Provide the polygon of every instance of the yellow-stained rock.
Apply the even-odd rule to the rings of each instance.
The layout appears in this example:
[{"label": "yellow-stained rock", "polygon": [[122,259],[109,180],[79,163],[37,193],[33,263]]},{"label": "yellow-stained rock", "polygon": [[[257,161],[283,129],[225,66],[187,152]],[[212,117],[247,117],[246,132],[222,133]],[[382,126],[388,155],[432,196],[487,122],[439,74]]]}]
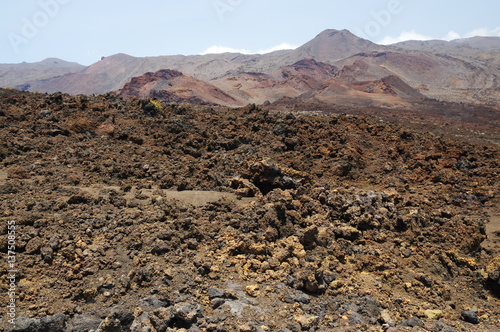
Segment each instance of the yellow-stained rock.
[{"label": "yellow-stained rock", "polygon": [[443,316],[443,312],[440,310],[425,310],[424,313],[425,316],[430,319],[434,320],[438,320]]},{"label": "yellow-stained rock", "polygon": [[250,285],[246,286],[246,292],[249,296],[256,297],[258,296],[260,292],[259,291],[260,288],[259,285]]}]

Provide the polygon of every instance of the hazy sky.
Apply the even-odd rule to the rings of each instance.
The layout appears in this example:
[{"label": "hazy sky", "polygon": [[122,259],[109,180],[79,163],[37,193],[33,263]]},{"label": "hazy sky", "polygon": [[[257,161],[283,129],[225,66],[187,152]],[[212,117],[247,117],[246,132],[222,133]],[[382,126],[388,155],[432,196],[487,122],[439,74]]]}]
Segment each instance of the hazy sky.
[{"label": "hazy sky", "polygon": [[0,63],[36,62],[51,56],[87,65],[97,61],[102,57],[118,53],[125,53],[135,56],[148,56],[181,54],[188,55],[222,51],[232,49],[250,53],[264,52],[278,48],[301,46],[325,29],[347,29],[359,36],[378,43],[388,43],[410,39],[452,39],[477,35],[491,35],[500,36],[500,0],[477,0],[473,1],[453,0],[288,0],[150,0],[136,1],[116,0],[0,0]]}]

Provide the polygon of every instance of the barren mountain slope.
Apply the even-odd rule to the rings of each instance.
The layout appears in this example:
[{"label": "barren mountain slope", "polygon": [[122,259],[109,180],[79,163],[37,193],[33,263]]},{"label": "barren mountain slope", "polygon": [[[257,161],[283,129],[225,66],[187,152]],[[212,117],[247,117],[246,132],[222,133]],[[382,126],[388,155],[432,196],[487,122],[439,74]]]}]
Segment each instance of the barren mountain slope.
[{"label": "barren mountain slope", "polygon": [[[28,82],[49,79],[69,73],[73,73],[78,72],[86,67],[76,63],[67,62],[63,60],[54,58],[49,58],[40,62],[34,63],[8,64],[0,64],[0,87],[16,87],[20,85],[26,85]],[[24,89],[31,89],[27,86],[23,86]]]},{"label": "barren mountain slope", "polygon": [[385,50],[385,46],[375,44],[369,41],[356,36],[347,30],[325,30],[318,35],[312,40],[296,49],[293,53],[293,56],[299,58],[296,60],[311,58],[315,60],[332,64],[336,61],[346,58],[355,54],[364,52],[381,51]]},{"label": "barren mountain slope", "polygon": [[[272,95],[282,97],[296,95],[305,88],[300,86],[301,82],[290,82],[291,86],[278,87],[268,82],[253,89],[242,89],[230,84],[231,80],[241,81],[242,86],[246,86],[247,72],[262,77],[271,76],[274,81],[282,81],[282,69],[304,60],[310,59],[338,67],[343,83],[377,81],[389,76],[396,76],[421,94],[431,98],[450,101],[460,101],[498,105],[500,100],[500,53],[496,47],[499,38],[474,38],[450,42],[436,41],[417,42],[413,41],[387,46],[381,46],[355,36],[346,30],[325,30],[309,42],[294,50],[279,51],[263,55],[226,54],[214,54],[190,56],[166,56],[137,58],[121,54],[108,57],[76,73],[40,80],[31,79],[19,84],[18,88],[46,92],[62,91],[74,94],[104,93],[121,89],[131,78],[140,76],[147,72],[156,72],[163,69],[178,70],[184,74],[215,85],[224,90],[228,86],[226,93],[232,94],[240,101],[264,101],[272,99]],[[315,85],[322,86],[328,85],[329,75],[315,78]],[[313,93],[322,93],[319,89]]]},{"label": "barren mountain slope", "polygon": [[492,50],[499,51],[500,49],[500,38],[496,37],[490,37],[479,36],[475,37],[468,38],[453,40],[452,43],[463,44],[470,46],[470,47],[479,49],[484,50]]},{"label": "barren mountain slope", "polygon": [[[376,50],[381,49],[377,45],[357,37],[345,30],[326,30],[308,43],[296,50],[279,51],[263,55],[223,54],[215,54],[188,56],[165,56],[138,58],[122,54],[113,55],[98,62],[73,75],[51,78],[43,77],[43,81],[31,79],[21,83],[29,83],[23,86],[31,91],[38,90],[44,92],[50,92],[61,91],[73,94],[82,94],[104,93],[121,89],[132,77],[136,77],[148,72],[155,72],[162,69],[175,69],[185,74],[208,82],[214,80],[244,72],[270,73],[304,59],[312,58],[321,61],[330,62],[341,59],[361,51]],[[15,85],[22,85],[17,80]]]},{"label": "barren mountain slope", "polygon": [[478,63],[473,63],[450,56],[427,53],[373,52],[369,53],[361,53],[334,64],[341,69],[341,74],[353,80],[380,79],[388,73],[397,76],[413,88],[430,98],[459,102],[464,101],[470,102],[498,104],[500,100],[500,77],[497,70],[493,70]]},{"label": "barren mountain slope", "polygon": [[388,76],[378,79],[365,74],[366,81],[355,80],[351,75],[351,67],[345,66],[342,70],[325,63],[318,62],[312,59],[300,61],[290,66],[285,67],[268,75],[253,73],[246,73],[222,78],[212,82],[214,85],[245,102],[262,104],[266,101],[274,102],[282,98],[299,98],[303,100],[318,100],[339,105],[354,105],[397,108],[398,107],[411,108],[408,98],[415,99],[426,98],[421,94],[409,86],[396,76],[391,76],[389,71],[383,70]]},{"label": "barren mountain slope", "polygon": [[333,66],[310,59],[306,59],[267,74],[255,73],[247,72],[236,75],[227,76],[211,82],[216,86],[247,103],[254,103],[261,104],[267,101],[275,101],[283,97],[297,97],[307,94],[312,95],[317,91],[325,88],[334,77],[337,69]]},{"label": "barren mountain slope", "polygon": [[245,105],[238,101],[214,86],[203,81],[184,75],[178,71],[166,70],[161,70],[154,73],[149,72],[138,77],[135,77],[118,92],[122,97],[133,96],[140,98],[156,98],[160,100],[167,100],[171,102],[186,103],[208,104],[221,105],[240,106]]},{"label": "barren mountain slope", "polygon": [[458,54],[467,55],[477,54],[478,50],[483,51],[500,51],[500,38],[496,37],[483,37],[479,36],[468,38],[458,39],[450,41],[437,40],[423,41],[406,41],[393,44],[388,46],[389,49],[399,48],[417,51],[428,51],[452,53],[458,55]]}]

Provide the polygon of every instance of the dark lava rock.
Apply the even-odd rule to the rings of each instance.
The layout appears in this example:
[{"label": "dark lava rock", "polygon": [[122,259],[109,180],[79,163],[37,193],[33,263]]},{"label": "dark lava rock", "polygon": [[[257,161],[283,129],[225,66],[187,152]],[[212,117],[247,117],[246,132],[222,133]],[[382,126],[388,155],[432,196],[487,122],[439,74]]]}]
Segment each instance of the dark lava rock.
[{"label": "dark lava rock", "polygon": [[67,316],[66,316],[62,314],[57,314],[52,316],[47,316],[40,319],[40,327],[43,328],[38,331],[49,331],[53,332],[58,331],[62,331],[64,330],[64,326],[67,319]]},{"label": "dark lava rock", "polygon": [[378,301],[373,298],[374,297],[368,296],[364,296],[366,297],[361,298],[359,306],[360,308],[359,312],[365,316],[369,318],[367,319],[373,324],[380,315],[381,311],[381,307]]},{"label": "dark lava rock", "polygon": [[360,314],[356,312],[353,312],[349,317],[349,321],[351,325],[360,325],[365,324],[367,323],[364,317]]},{"label": "dark lava rock", "polygon": [[199,304],[185,303],[179,303],[173,307],[173,311],[172,312],[174,316],[179,322],[178,326],[190,326],[196,322],[198,318],[203,316],[202,308]]},{"label": "dark lava rock", "polygon": [[169,303],[160,300],[155,296],[151,296],[140,300],[138,303],[139,306],[153,308],[155,309],[169,306]]},{"label": "dark lava rock", "polygon": [[44,261],[49,264],[52,263],[54,257],[52,248],[48,247],[42,247],[40,250],[41,256]]},{"label": "dark lava rock", "polygon": [[212,308],[215,309],[219,308],[221,306],[225,303],[225,300],[221,298],[214,298],[212,301]]},{"label": "dark lava rock", "polygon": [[144,112],[145,115],[150,116],[155,116],[157,113],[157,109],[154,104],[149,101],[145,102],[143,102],[141,103],[141,107]]},{"label": "dark lava rock", "polygon": [[83,315],[75,315],[71,320],[67,322],[66,329],[65,331],[70,332],[82,332],[86,331],[95,330],[100,326],[101,320],[98,318],[81,314]]},{"label": "dark lava rock", "polygon": [[479,324],[478,312],[473,310],[466,310],[461,312],[461,315],[464,321],[474,324]]},{"label": "dark lava rock", "polygon": [[424,325],[424,323],[417,317],[413,317],[407,320],[404,320],[402,324],[403,326],[414,327],[423,327]]},{"label": "dark lava rock", "polygon": [[14,327],[8,327],[4,330],[7,332],[54,332],[65,331],[65,328],[64,328],[67,317],[62,314],[58,314],[51,316],[47,316],[39,319],[31,318],[18,318]]},{"label": "dark lava rock", "polygon": [[41,118],[43,118],[48,116],[52,113],[48,110],[43,110],[39,112],[38,115]]},{"label": "dark lava rock", "polygon": [[290,295],[290,298],[295,302],[306,304],[310,303],[311,298],[310,297],[310,296],[300,291],[296,291]]},{"label": "dark lava rock", "polygon": [[210,287],[208,290],[208,295],[210,299],[219,298],[223,298],[225,294],[224,290],[213,287]]},{"label": "dark lava rock", "polygon": [[424,275],[423,275],[418,278],[418,280],[426,287],[431,287],[433,286],[433,282],[428,276]]},{"label": "dark lava rock", "polygon": [[117,331],[125,330],[130,327],[134,320],[134,315],[129,311],[122,308],[115,308],[111,314],[101,323],[99,328],[105,331],[114,331],[114,328],[118,329]]},{"label": "dark lava rock", "polygon": [[75,195],[71,197],[70,197],[67,202],[69,204],[86,204],[90,201],[88,197],[83,196],[79,195]]}]

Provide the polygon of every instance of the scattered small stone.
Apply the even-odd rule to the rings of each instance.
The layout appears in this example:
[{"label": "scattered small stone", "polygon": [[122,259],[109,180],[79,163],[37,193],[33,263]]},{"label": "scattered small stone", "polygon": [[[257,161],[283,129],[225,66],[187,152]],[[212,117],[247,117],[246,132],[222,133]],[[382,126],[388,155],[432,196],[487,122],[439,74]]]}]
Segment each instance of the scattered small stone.
[{"label": "scattered small stone", "polygon": [[210,299],[219,298],[223,298],[225,294],[224,290],[213,287],[210,287],[208,290],[208,295]]},{"label": "scattered small stone", "polygon": [[81,195],[76,195],[72,196],[68,199],[67,204],[75,205],[80,204],[88,204],[90,200],[89,198]]},{"label": "scattered small stone", "polygon": [[425,310],[424,313],[425,316],[430,319],[434,320],[438,320],[443,316],[443,312],[440,310]]},{"label": "scattered small stone", "polygon": [[144,307],[152,308],[156,309],[159,308],[166,307],[170,304],[169,303],[159,300],[157,296],[150,296],[140,300],[138,303],[139,306]]},{"label": "scattered small stone", "polygon": [[395,324],[388,310],[382,310],[381,313],[381,317],[382,321],[388,325],[389,326],[394,326]]},{"label": "scattered small stone", "polygon": [[124,310],[115,309],[114,311],[103,320],[101,322],[97,330],[105,332],[112,332],[127,329],[134,323],[134,317],[132,313],[128,311]]},{"label": "scattered small stone", "polygon": [[78,314],[80,315],[75,315],[71,320],[67,322],[66,329],[68,331],[84,331],[97,330],[101,322],[99,318],[82,314]]},{"label": "scattered small stone", "polygon": [[68,317],[62,314],[58,314],[51,316],[47,316],[40,318],[32,318],[20,317],[15,320],[16,324],[14,325],[9,324],[5,331],[8,332],[35,332],[42,331],[61,332],[65,331],[65,324]]},{"label": "scattered small stone", "polygon": [[203,316],[201,306],[198,304],[184,303],[180,303],[175,305],[173,309],[173,314],[176,318],[180,320],[186,324],[190,325],[196,322],[198,318]]},{"label": "scattered small stone", "polygon": [[408,258],[412,256],[413,255],[413,251],[411,249],[407,249],[403,251],[403,256],[406,258]]},{"label": "scattered small stone", "polygon": [[330,288],[334,289],[338,289],[342,287],[343,287],[344,283],[343,281],[339,280],[335,280],[330,283]]},{"label": "scattered small stone", "polygon": [[215,309],[219,308],[221,306],[225,303],[225,300],[221,298],[215,298],[211,300],[212,304],[212,308]]},{"label": "scattered small stone", "polygon": [[208,316],[210,317],[206,317],[206,319],[207,323],[212,324],[218,324],[226,320],[228,318],[225,316]]},{"label": "scattered small stone", "polygon": [[171,248],[168,244],[163,241],[157,240],[152,249],[151,250],[152,253],[157,255],[161,255],[166,253],[170,251],[171,249]]},{"label": "scattered small stone", "polygon": [[43,240],[39,237],[34,237],[28,242],[25,248],[25,252],[28,254],[36,254],[40,252],[40,248],[41,248],[43,244]]},{"label": "scattered small stone", "polygon": [[313,315],[298,315],[294,316],[294,321],[300,324],[303,330],[308,330],[310,329],[319,323],[320,317]]},{"label": "scattered small stone", "polygon": [[306,304],[310,303],[310,296],[301,291],[297,291],[293,293],[292,293],[290,297],[295,302]]},{"label": "scattered small stone", "polygon": [[250,325],[246,324],[238,326],[238,331],[245,332],[250,332],[252,331],[252,327]]},{"label": "scattered small stone", "polygon": [[[147,312],[143,312],[142,314],[135,318],[130,327],[131,332],[132,331],[154,331],[154,327],[152,322]],[[109,332],[119,331],[121,330],[108,329],[110,330],[106,330],[106,332],[110,331]]]},{"label": "scattered small stone", "polygon": [[52,248],[48,247],[42,247],[40,250],[41,256],[44,261],[49,264],[52,263],[54,257]]},{"label": "scattered small stone", "polygon": [[433,282],[428,276],[424,275],[423,275],[418,278],[418,280],[426,287],[431,287],[433,286]]},{"label": "scattered small stone", "polygon": [[366,324],[365,319],[361,314],[357,312],[353,312],[353,313],[349,315],[348,319],[350,324],[353,325],[359,325]]},{"label": "scattered small stone", "polygon": [[478,311],[472,310],[465,310],[461,312],[461,317],[462,315],[463,320],[469,323],[475,324],[479,324],[480,322],[478,315]]},{"label": "scattered small stone", "polygon": [[41,110],[38,115],[41,118],[48,116],[51,114],[50,110],[49,110],[43,109],[45,110]]},{"label": "scattered small stone", "polygon": [[424,323],[417,317],[413,317],[407,320],[404,320],[402,324],[403,326],[414,327],[423,327],[424,325]]},{"label": "scattered small stone", "polygon": [[247,285],[245,291],[246,289],[246,292],[249,296],[256,297],[258,296],[260,292],[259,291],[260,288],[259,285]]}]

